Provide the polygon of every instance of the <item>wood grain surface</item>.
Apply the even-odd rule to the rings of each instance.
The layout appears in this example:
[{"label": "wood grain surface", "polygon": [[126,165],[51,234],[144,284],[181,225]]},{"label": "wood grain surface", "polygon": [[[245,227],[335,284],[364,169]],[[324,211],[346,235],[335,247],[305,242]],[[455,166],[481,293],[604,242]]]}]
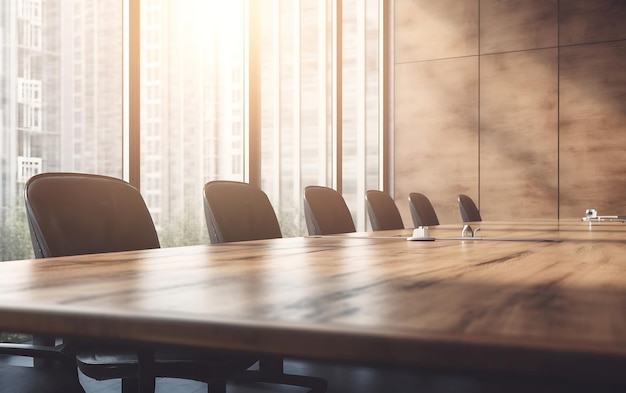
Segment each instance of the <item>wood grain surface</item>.
[{"label": "wood grain surface", "polygon": [[[379,365],[528,374],[623,381],[626,347],[626,223],[589,224],[573,221],[534,221],[519,223],[478,223],[482,240],[440,240],[429,242],[405,241],[406,231],[327,237],[291,238],[260,241],[0,263],[0,330],[42,332],[73,337],[170,344]],[[460,236],[460,226],[431,227],[431,235],[441,238]]]}]

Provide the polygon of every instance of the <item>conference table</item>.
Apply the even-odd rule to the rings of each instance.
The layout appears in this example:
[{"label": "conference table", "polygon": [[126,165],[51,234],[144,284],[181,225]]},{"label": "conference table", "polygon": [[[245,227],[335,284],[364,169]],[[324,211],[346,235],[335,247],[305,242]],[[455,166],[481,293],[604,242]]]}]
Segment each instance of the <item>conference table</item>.
[{"label": "conference table", "polygon": [[462,223],[429,228],[434,241],[408,241],[412,229],[327,236],[290,238],[5,262],[0,263],[0,330],[145,344],[167,344],[316,360],[417,370],[448,370],[471,373],[528,375],[553,378],[578,378],[626,384],[626,224],[618,222],[588,224],[579,220],[533,220],[509,222],[483,222],[470,224],[480,228],[475,238],[460,238]]}]

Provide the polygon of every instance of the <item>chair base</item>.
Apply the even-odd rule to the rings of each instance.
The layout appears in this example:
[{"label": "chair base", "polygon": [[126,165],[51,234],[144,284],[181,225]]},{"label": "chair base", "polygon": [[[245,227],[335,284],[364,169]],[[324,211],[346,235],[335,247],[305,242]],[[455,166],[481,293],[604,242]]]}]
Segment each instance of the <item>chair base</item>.
[{"label": "chair base", "polygon": [[307,393],[325,393],[327,390],[327,381],[322,378],[305,375],[288,374],[284,372],[284,362],[282,358],[262,358],[259,362],[259,366],[258,370],[248,370],[243,373],[241,377],[236,379],[237,382],[250,383],[262,383],[288,385],[292,386],[308,388]]},{"label": "chair base", "polygon": [[108,352],[102,350],[91,352],[78,352],[77,357],[78,368],[87,376],[97,380],[122,379],[122,393],[153,393],[155,388],[155,378],[162,377],[194,380],[207,383],[209,392],[214,393],[225,393],[226,387],[226,380],[235,377],[254,364],[258,360],[250,357],[200,351],[189,351],[182,349],[159,348],[153,354],[149,351],[125,352],[113,350]]}]

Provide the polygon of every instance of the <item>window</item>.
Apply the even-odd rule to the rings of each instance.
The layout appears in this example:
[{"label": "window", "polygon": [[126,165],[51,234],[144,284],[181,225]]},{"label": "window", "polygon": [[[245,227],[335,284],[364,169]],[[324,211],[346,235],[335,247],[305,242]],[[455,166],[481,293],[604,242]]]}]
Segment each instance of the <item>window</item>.
[{"label": "window", "polygon": [[[140,126],[138,131],[140,144],[140,188],[153,215],[163,247],[208,242],[202,209],[201,185],[216,178],[257,182],[268,194],[276,210],[285,236],[306,235],[302,209],[302,190],[311,183],[339,188],[347,201],[359,230],[367,228],[363,197],[366,189],[379,187],[381,180],[380,112],[381,0],[140,0]],[[0,69],[4,97],[0,149],[0,219],[5,220],[12,205],[20,208],[22,183],[31,173],[59,170],[91,172],[123,177],[123,93],[124,7],[137,0],[11,0],[0,5],[4,19],[0,22],[3,56],[17,66]],[[250,88],[258,90],[258,100],[250,98]],[[252,110],[258,118],[250,125]]]},{"label": "window", "polygon": [[23,184],[34,174],[50,171],[78,171],[122,176],[122,12],[122,0],[84,0],[71,2],[64,0],[9,0],[0,2],[0,44],[1,57],[14,66],[0,68],[0,88],[4,98],[0,104],[0,232],[0,260],[32,258],[33,254],[23,203]]},{"label": "window", "polygon": [[[365,190],[379,187],[379,129],[378,125],[379,97],[378,77],[380,13],[378,1],[346,0],[340,2],[312,0],[275,0],[262,9],[261,24],[262,148],[262,184],[277,209],[284,235],[297,236],[306,234],[302,208],[302,190],[308,185],[320,185],[340,188],[352,213],[358,230],[366,230],[366,217],[364,201]],[[337,109],[342,109],[341,134],[335,121]],[[339,38],[344,49],[339,59],[336,54]],[[334,23],[339,23],[342,35],[333,30]],[[341,21],[334,20],[339,10],[343,16]],[[341,174],[335,163],[341,163]],[[338,97],[344,97],[339,104]]]},{"label": "window", "polygon": [[343,0],[343,39],[342,74],[342,171],[342,194],[351,208],[357,229],[364,230],[369,223],[365,213],[366,209],[364,196],[367,189],[379,189],[381,168],[379,167],[381,147],[379,143],[381,130],[379,130],[379,110],[381,85],[379,86],[379,66],[382,55],[379,51],[381,18],[377,0]]},{"label": "window", "polygon": [[35,104],[41,104],[41,81],[34,80],[30,80],[23,78],[18,77],[17,80],[17,99],[16,97],[18,103]]},{"label": "window", "polygon": [[19,34],[18,39],[19,44],[27,48],[40,50],[42,42],[42,32],[41,28],[42,20],[42,0],[18,0],[17,5],[17,16],[15,20],[18,25]]},{"label": "window", "polygon": [[[150,211],[162,213],[155,221],[164,246],[207,242],[200,192],[204,183],[216,179],[247,180],[253,171],[260,170],[261,187],[267,192],[276,210],[285,236],[306,235],[302,207],[302,190],[306,185],[315,184],[341,188],[359,229],[366,229],[364,195],[367,188],[378,188],[380,180],[379,111],[380,1],[258,0],[219,1],[213,0],[183,0],[169,3],[166,15],[160,0],[142,0],[141,39],[142,54],[141,161],[142,192],[161,196],[159,206],[148,203]],[[249,83],[260,83],[259,111],[261,130],[247,130]],[[246,149],[250,142],[249,133],[260,134],[259,154],[260,168],[248,161]],[[154,170],[164,178],[158,188],[145,180]],[[258,24],[259,42],[248,42],[246,32]],[[248,63],[247,50],[261,53],[258,65]],[[260,72],[249,71],[261,80],[251,82],[246,75],[248,68],[257,66]],[[158,143],[147,143],[145,136],[154,132],[161,136]],[[163,97],[155,101],[154,83],[169,87],[159,92]],[[341,105],[342,121],[337,120],[337,105]],[[340,45],[346,48],[338,58],[337,49]],[[334,30],[337,23],[342,27],[343,35]]]},{"label": "window", "polygon": [[41,24],[42,20],[42,0],[17,0],[17,18],[29,21],[36,24]]},{"label": "window", "polygon": [[[244,122],[242,83],[244,68],[244,0],[179,0],[170,2],[167,9],[161,8],[162,0],[141,0],[141,40],[142,54],[141,75],[142,97],[150,97],[151,102],[141,101],[141,191],[159,197],[147,201],[150,212],[160,212],[160,216],[154,218],[162,245],[167,246],[204,243],[209,242],[204,219],[201,190],[204,183],[216,179],[244,180],[242,171],[244,152],[240,127]],[[163,180],[157,184],[146,180],[157,175]],[[156,83],[169,88],[157,90],[149,88]],[[159,136],[149,144],[146,135]],[[204,142],[208,139],[218,145]]]},{"label": "window", "polygon": [[23,157],[19,156],[21,157],[17,157],[18,162],[17,163],[18,172],[17,175],[17,182],[24,183],[31,177],[42,172],[42,157]]}]

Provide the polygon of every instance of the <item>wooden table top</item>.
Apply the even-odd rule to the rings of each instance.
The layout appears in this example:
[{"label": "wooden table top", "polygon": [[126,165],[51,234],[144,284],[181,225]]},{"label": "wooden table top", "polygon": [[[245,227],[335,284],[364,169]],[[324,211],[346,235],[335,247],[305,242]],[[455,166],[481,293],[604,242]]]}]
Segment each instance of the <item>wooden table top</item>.
[{"label": "wooden table top", "polygon": [[[623,380],[626,361],[626,224],[595,224],[539,221],[519,223],[480,223],[483,240],[406,241],[402,236],[411,230],[340,236],[284,239],[9,262],[0,262],[0,330],[182,345],[391,366],[428,367],[473,371],[534,373],[555,376],[584,376]],[[461,225],[431,228],[431,234],[440,238],[459,236]]]}]

